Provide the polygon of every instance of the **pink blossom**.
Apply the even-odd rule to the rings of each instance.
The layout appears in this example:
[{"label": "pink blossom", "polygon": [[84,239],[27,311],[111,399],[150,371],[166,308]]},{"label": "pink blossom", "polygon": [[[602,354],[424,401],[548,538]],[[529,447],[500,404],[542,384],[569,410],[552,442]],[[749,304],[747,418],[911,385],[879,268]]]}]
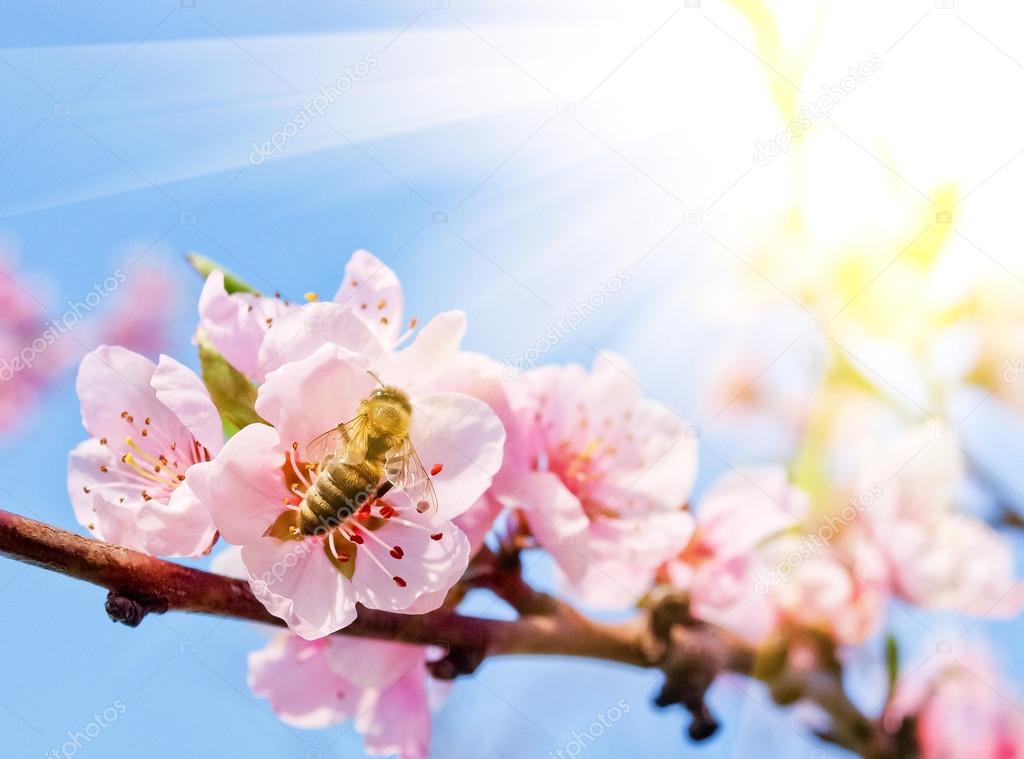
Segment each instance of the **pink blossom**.
[{"label": "pink blossom", "polygon": [[622,359],[603,353],[590,373],[579,366],[546,367],[528,372],[507,385],[512,429],[506,465],[492,490],[492,496],[507,507],[522,509],[534,537],[555,559],[567,588],[589,604],[606,608],[633,604],[649,587],[660,564],[677,553],[690,537],[694,522],[685,507],[696,472],[696,446],[684,422],[668,409],[639,395],[638,387]]},{"label": "pink blossom", "polygon": [[427,650],[423,646],[331,636],[311,641],[286,633],[277,637],[263,650],[249,654],[249,685],[256,695],[268,698],[275,713],[284,721],[300,727],[320,728],[355,718],[355,727],[364,737],[364,747],[370,755],[396,755],[401,759],[424,759],[428,758],[431,729],[429,679],[426,668]]},{"label": "pink blossom", "polygon": [[[218,351],[241,372],[259,382],[271,371],[297,355],[294,346],[287,356],[280,354],[278,348],[297,335],[308,332],[315,339],[321,312],[319,304],[303,309],[278,297],[268,297],[246,292],[226,293],[223,272],[215,271],[208,276],[199,300],[200,328]],[[403,293],[398,279],[393,271],[370,253],[361,250],[355,252],[345,268],[345,274],[333,301],[355,316],[359,326],[357,341],[372,337],[382,350],[390,350],[398,344],[402,327]],[[297,315],[289,331],[276,330],[280,341],[261,353],[260,349],[266,334],[285,317]],[[360,345],[350,344],[345,346],[358,351]]]},{"label": "pink blossom", "polygon": [[1013,550],[1007,539],[978,519],[954,510],[957,493],[965,481],[966,469],[962,453],[949,436],[940,436],[933,425],[923,425],[900,434],[876,457],[866,456],[858,475],[861,494],[874,488],[879,495],[863,507],[863,518],[855,521],[850,539],[862,540],[876,547],[885,563],[885,585],[893,594],[919,606],[997,617],[1011,617],[1024,608],[1024,592],[1015,576]]},{"label": "pink blossom", "polygon": [[91,436],[69,454],[68,492],[78,521],[101,539],[155,555],[190,556],[205,553],[214,541],[215,529],[207,510],[197,499],[185,478],[196,463],[206,461],[220,450],[223,440],[220,419],[200,379],[190,370],[168,356],[161,356],[158,364],[119,346],[100,346],[81,361],[77,381],[83,424]]},{"label": "pink blossom", "polygon": [[43,391],[66,365],[67,351],[59,350],[53,345],[55,334],[48,322],[45,308],[33,293],[39,287],[28,281],[0,256],[0,313],[4,314],[0,322],[0,433],[9,432],[17,426],[37,403]]},{"label": "pink blossom", "polygon": [[808,531],[809,502],[805,492],[788,484],[786,471],[779,466],[736,470],[725,475],[706,492],[697,509],[697,524],[693,539],[680,555],[665,565],[666,575],[673,584],[690,593],[692,611],[703,619],[728,628],[755,643],[787,623],[818,627],[831,633],[839,642],[860,642],[874,631],[881,616],[883,599],[869,579],[879,575],[878,564],[871,561],[874,554],[852,555],[847,552],[855,545],[830,545],[831,533]]},{"label": "pink blossom", "polygon": [[208,277],[201,293],[199,302],[200,327],[203,334],[226,359],[242,373],[257,380],[262,380],[264,372],[257,359],[258,350],[265,334],[276,320],[296,307],[277,297],[268,297],[246,292],[228,293],[225,288],[223,272],[215,270]]},{"label": "pink blossom", "polygon": [[1009,695],[998,671],[988,657],[972,650],[968,655],[957,660],[941,654],[928,659],[921,668],[914,668],[907,679],[899,683],[885,716],[890,729],[896,730],[905,717],[916,717],[915,732],[922,759],[945,759],[949,757],[971,757],[975,759],[1011,759],[1024,756],[1024,717],[1020,705]]},{"label": "pink blossom", "polygon": [[[271,612],[285,620],[293,631],[311,640],[346,626],[356,617],[356,602],[372,608],[420,614],[442,604],[445,592],[459,580],[468,562],[470,544],[452,520],[467,510],[484,493],[501,464],[504,432],[499,420],[484,403],[457,393],[420,394],[415,376],[433,376],[432,353],[408,349],[397,354],[386,352],[367,358],[326,342],[303,359],[288,362],[267,376],[256,401],[256,411],[274,427],[256,423],[235,434],[214,461],[190,472],[188,481],[209,509],[221,534],[230,542],[243,546],[242,556],[253,592]],[[431,470],[439,507],[437,513],[421,513],[403,492],[393,489],[385,498],[369,502],[338,524],[311,536],[271,529],[293,517],[316,472],[307,468],[305,444],[314,437],[355,416],[358,403],[378,386],[368,367],[385,383],[399,386],[409,396],[413,407],[411,439],[424,465]]]},{"label": "pink blossom", "polygon": [[155,354],[166,347],[170,341],[168,329],[178,296],[178,288],[172,274],[164,267],[153,264],[137,263],[130,269],[129,276],[121,275],[125,280],[116,296],[112,310],[104,318],[98,329],[98,343],[117,345],[145,354]]}]

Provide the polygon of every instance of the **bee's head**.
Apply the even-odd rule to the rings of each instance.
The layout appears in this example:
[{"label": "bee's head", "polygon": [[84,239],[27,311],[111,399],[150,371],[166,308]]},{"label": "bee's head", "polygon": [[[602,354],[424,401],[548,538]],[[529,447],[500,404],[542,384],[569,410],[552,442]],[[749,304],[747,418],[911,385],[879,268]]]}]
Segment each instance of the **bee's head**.
[{"label": "bee's head", "polygon": [[378,435],[392,437],[403,437],[408,435],[412,410],[408,397],[404,392],[397,388],[386,386],[377,389],[364,401],[370,424]]}]

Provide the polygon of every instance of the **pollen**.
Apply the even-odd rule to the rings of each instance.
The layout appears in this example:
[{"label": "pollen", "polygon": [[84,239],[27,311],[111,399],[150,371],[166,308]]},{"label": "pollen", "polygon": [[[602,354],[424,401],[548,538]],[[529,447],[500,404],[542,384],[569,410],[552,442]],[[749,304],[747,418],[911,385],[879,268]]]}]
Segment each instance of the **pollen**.
[{"label": "pollen", "polygon": [[311,291],[304,294],[305,299],[309,302],[315,302],[319,300],[319,295],[315,292]]},{"label": "pollen", "polygon": [[382,310],[386,307],[387,303],[386,299],[382,299],[378,302],[377,307],[378,310]]}]

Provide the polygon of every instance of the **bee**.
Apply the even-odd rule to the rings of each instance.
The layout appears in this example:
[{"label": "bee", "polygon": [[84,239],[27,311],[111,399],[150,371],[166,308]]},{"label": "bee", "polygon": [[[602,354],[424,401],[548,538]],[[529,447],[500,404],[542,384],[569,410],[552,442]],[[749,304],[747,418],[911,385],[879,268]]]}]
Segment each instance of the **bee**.
[{"label": "bee", "polygon": [[310,463],[319,462],[313,470],[318,472],[299,503],[297,526],[302,535],[312,535],[341,523],[387,487],[387,483],[404,491],[420,513],[437,511],[437,498],[429,476],[410,440],[412,406],[407,395],[399,388],[382,385],[359,403],[358,412],[354,418],[314,438],[306,445],[306,458]]}]

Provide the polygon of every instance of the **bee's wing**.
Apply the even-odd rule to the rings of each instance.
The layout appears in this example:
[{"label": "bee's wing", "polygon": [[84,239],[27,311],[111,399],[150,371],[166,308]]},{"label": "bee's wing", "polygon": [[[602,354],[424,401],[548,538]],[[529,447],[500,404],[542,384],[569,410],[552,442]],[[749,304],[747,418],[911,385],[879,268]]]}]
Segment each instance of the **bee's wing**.
[{"label": "bee's wing", "polygon": [[415,451],[410,439],[406,437],[403,442],[389,452],[385,464],[385,470],[388,480],[396,487],[404,491],[420,513],[428,512],[435,513],[438,508],[437,497],[429,475]]},{"label": "bee's wing", "polygon": [[344,462],[350,464],[357,464],[365,460],[368,445],[369,427],[366,423],[367,415],[361,414],[348,422],[343,423],[312,439],[306,446],[306,458],[312,462],[322,462],[330,458],[341,457]]}]

